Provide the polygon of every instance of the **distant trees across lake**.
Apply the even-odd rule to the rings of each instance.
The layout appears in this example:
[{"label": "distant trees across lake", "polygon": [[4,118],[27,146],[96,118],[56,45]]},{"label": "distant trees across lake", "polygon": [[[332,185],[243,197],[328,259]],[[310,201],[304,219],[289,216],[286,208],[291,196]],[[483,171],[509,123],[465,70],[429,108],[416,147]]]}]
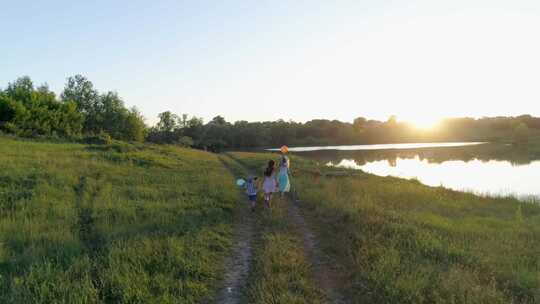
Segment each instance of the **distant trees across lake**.
[{"label": "distant trees across lake", "polygon": [[261,122],[236,121],[232,124],[219,115],[206,123],[200,118],[183,114],[179,115],[168,111],[159,114],[159,122],[154,126],[145,125],[143,115],[135,108],[128,109],[119,95],[115,92],[99,92],[88,79],[80,75],[68,78],[63,92],[58,97],[46,85],[36,86],[29,77],[22,77],[9,84],[4,90],[0,90],[0,131],[26,137],[54,137],[70,139],[97,139],[106,141],[111,139],[187,146],[214,151],[237,148],[276,147],[284,144],[295,146],[362,144],[438,141],[511,141],[517,143],[526,143],[531,133],[540,133],[540,118],[524,115],[516,117],[470,118],[452,118],[442,121],[440,125],[432,129],[420,129],[409,123],[397,121],[393,115],[386,121],[370,120],[360,116],[351,123],[334,120],[316,119],[303,123],[282,120]]},{"label": "distant trees across lake", "polygon": [[370,144],[411,142],[470,141],[502,141],[518,143],[526,143],[531,133],[540,134],[540,118],[530,116],[485,118],[478,119],[468,118],[454,118],[445,120],[435,129],[420,129],[409,123],[397,122],[392,119],[385,122],[358,118],[352,123],[343,122],[335,120],[316,119],[303,123],[282,120],[262,122],[237,121],[232,124],[219,115],[204,125],[202,119],[194,117],[189,118],[185,115],[180,117],[170,112],[160,113],[160,122],[149,130],[147,140],[156,143],[183,144],[188,143],[195,147],[217,151],[225,149],[267,147],[278,147],[282,145],[299,146]]}]

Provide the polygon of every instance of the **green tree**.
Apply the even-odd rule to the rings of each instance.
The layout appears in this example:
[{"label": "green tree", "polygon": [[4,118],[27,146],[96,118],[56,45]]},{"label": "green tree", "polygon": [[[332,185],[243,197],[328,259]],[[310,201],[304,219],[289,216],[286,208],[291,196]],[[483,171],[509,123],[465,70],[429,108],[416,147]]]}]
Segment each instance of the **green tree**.
[{"label": "green tree", "polygon": [[81,75],[76,75],[68,78],[64,90],[61,95],[61,99],[64,101],[73,101],[77,105],[77,109],[85,114],[90,114],[95,111],[95,108],[98,102],[98,98],[99,96],[98,91],[94,89],[92,82],[85,77]]},{"label": "green tree", "polygon": [[9,84],[4,93],[13,100],[18,101],[22,103],[26,106],[30,103],[32,99],[32,95],[34,91],[34,86],[32,81],[29,76],[24,76],[19,78],[14,82]]},{"label": "green tree", "polygon": [[76,75],[68,78],[64,89],[61,95],[61,99],[65,102],[74,102],[78,111],[82,113],[84,122],[83,128],[83,132],[87,134],[99,134],[103,129],[102,124],[104,119],[101,117],[100,98],[98,91],[94,89],[92,82],[82,75]]},{"label": "green tree", "polygon": [[363,130],[366,126],[367,122],[367,119],[363,117],[357,117],[359,118],[355,118],[353,122],[353,126],[355,130],[359,131]]},{"label": "green tree", "polygon": [[529,129],[525,123],[521,122],[517,123],[513,130],[513,142],[517,144],[523,144],[528,143],[529,139]]},{"label": "green tree", "polygon": [[12,133],[17,133],[17,126],[22,122],[26,120],[28,114],[25,108],[21,102],[17,102],[7,96],[0,96],[0,129]]},{"label": "green tree", "polygon": [[193,116],[187,121],[187,125],[183,128],[183,134],[193,139],[194,143],[195,146],[200,148],[202,147],[201,142],[204,132],[204,124],[202,118],[195,117]]},{"label": "green tree", "polygon": [[161,132],[173,132],[178,126],[179,117],[175,114],[169,111],[166,111],[159,114],[158,115],[159,121],[157,125],[157,130]]},{"label": "green tree", "polygon": [[67,137],[76,137],[81,135],[83,126],[83,116],[77,109],[77,105],[73,102],[64,102],[59,105],[58,117],[57,126],[55,130],[60,136]]},{"label": "green tree", "polygon": [[50,136],[73,137],[79,136],[82,128],[82,115],[77,111],[74,102],[62,103],[57,100],[54,92],[50,91],[47,85],[41,85],[35,90],[31,80],[27,77],[19,79],[8,86],[6,92],[0,99],[0,128],[9,132],[24,136]]},{"label": "green tree", "polygon": [[140,142],[144,141],[146,133],[146,126],[144,122],[144,118],[140,112],[134,107],[128,111],[126,116],[124,118],[124,129],[125,131],[123,137],[124,139],[134,141]]},{"label": "green tree", "polygon": [[188,125],[188,118],[189,118],[188,114],[182,114],[182,116],[178,119],[178,123],[180,128],[186,128]]},{"label": "green tree", "polygon": [[62,100],[66,103],[72,102],[76,105],[76,109],[83,115],[84,121],[83,132],[88,135],[109,134],[112,138],[133,141],[140,141],[144,140],[146,127],[142,115],[135,109],[128,110],[123,101],[117,93],[111,91],[101,94],[95,89],[91,81],[81,75],[76,75],[68,78],[64,90],[61,95]]},{"label": "green tree", "polygon": [[173,144],[184,146],[194,146],[194,140],[186,134],[190,132],[190,122],[194,119],[195,123],[199,121],[194,118],[190,121],[187,114],[183,114],[181,118],[169,111],[158,114],[159,120],[155,127],[151,128],[147,138],[148,141],[156,143]]},{"label": "green tree", "polygon": [[142,116],[136,109],[128,110],[125,106],[123,101],[116,92],[110,92],[100,95],[94,115],[96,128],[94,130],[97,134],[105,132],[115,139],[118,139],[132,141],[142,141],[144,138],[144,128],[145,130],[144,120]]},{"label": "green tree", "polygon": [[210,151],[218,152],[229,146],[230,140],[230,125],[224,118],[220,116],[215,116],[209,123],[204,126],[204,132],[202,138],[199,143],[202,148],[212,150]]}]

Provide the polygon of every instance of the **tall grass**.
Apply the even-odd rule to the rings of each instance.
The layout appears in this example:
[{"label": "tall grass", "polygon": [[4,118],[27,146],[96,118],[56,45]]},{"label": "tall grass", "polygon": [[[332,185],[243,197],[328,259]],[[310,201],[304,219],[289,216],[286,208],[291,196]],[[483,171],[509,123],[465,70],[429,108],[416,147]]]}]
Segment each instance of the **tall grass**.
[{"label": "tall grass", "polygon": [[[331,168],[321,167],[312,162],[293,157],[293,182],[304,208],[312,214],[324,247],[344,269],[348,269],[349,285],[345,286],[348,296],[355,302],[394,303],[540,303],[540,206],[510,198],[491,198],[453,191],[439,187],[427,187],[416,181],[362,174],[339,177],[325,176]],[[272,156],[268,154],[234,153],[233,156],[249,166],[259,166]]]},{"label": "tall grass", "polygon": [[304,251],[300,237],[287,219],[285,202],[276,202],[270,210],[264,210],[258,216],[257,229],[259,233],[255,250],[253,268],[249,281],[249,285],[247,293],[247,303],[272,303],[311,304],[322,303],[322,294],[316,287],[314,283],[311,266]]},{"label": "tall grass", "polygon": [[237,197],[231,177],[215,156],[209,153],[179,148],[124,144],[119,143],[107,146],[93,146],[74,144],[37,143],[0,137],[0,303],[198,303],[213,294],[213,287],[222,274],[222,261],[231,244],[232,209]]}]

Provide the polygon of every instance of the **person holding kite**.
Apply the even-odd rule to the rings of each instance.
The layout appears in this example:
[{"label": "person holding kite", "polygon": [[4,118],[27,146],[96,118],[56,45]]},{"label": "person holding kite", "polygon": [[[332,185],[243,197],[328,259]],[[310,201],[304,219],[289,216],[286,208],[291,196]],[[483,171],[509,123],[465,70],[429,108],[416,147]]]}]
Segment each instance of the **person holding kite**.
[{"label": "person holding kite", "polygon": [[281,197],[283,197],[285,193],[290,191],[290,174],[289,170],[290,166],[290,161],[286,154],[288,153],[288,147],[286,146],[282,146],[280,150],[281,152],[281,158],[279,163],[278,178],[279,192],[281,193]]}]

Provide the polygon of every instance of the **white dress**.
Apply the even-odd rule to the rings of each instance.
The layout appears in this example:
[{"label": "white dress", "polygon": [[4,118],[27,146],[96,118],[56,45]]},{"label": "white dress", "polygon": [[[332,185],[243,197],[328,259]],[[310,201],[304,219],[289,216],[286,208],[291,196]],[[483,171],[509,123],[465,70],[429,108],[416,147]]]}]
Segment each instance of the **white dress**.
[{"label": "white dress", "polygon": [[264,192],[266,193],[270,193],[277,192],[277,181],[275,173],[271,173],[273,174],[269,177],[268,176],[264,176],[263,187]]}]

